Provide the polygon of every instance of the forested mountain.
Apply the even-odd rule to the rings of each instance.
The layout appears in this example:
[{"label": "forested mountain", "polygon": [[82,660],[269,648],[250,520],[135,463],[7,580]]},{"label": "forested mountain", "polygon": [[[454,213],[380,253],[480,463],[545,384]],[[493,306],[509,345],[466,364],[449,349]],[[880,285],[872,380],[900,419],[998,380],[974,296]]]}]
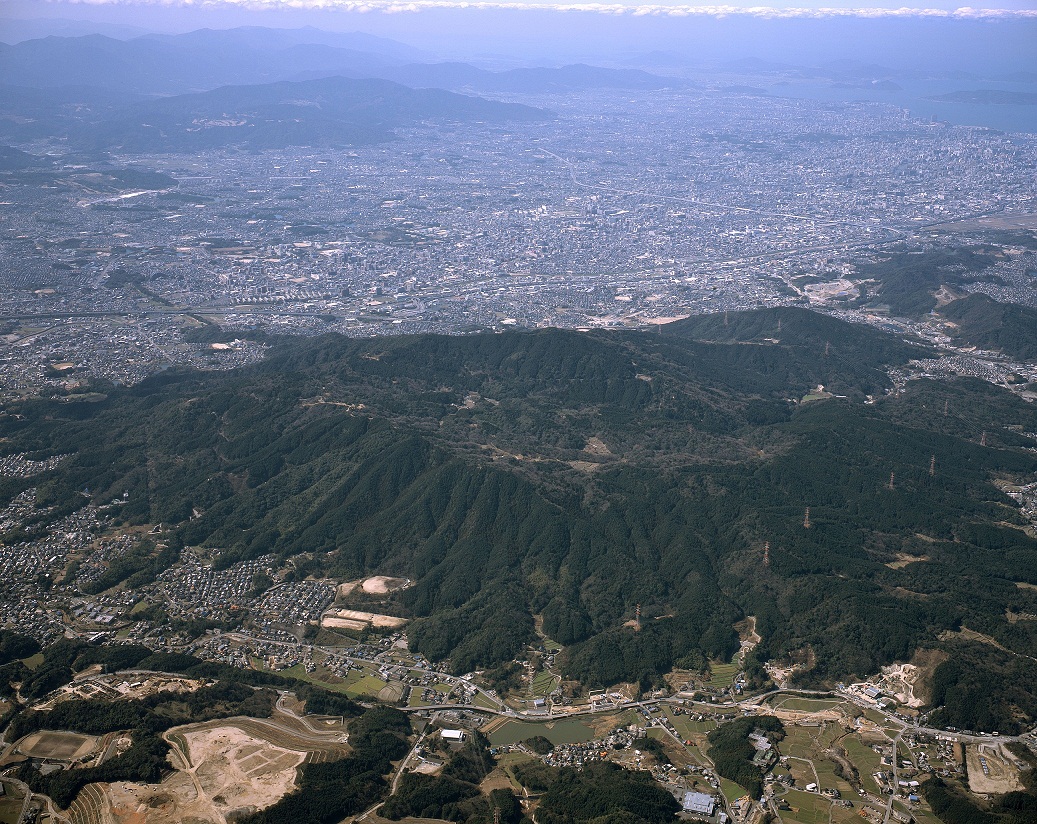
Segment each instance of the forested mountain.
[{"label": "forested mountain", "polygon": [[959,340],[976,345],[984,349],[1001,351],[1008,356],[1023,360],[1037,359],[1037,310],[1015,304],[1001,303],[982,293],[977,293],[950,303],[940,309],[940,314],[956,326],[955,335]]},{"label": "forested mountain", "polygon": [[[371,570],[417,581],[394,597],[415,648],[462,671],[510,659],[533,637],[534,615],[542,615],[544,632],[566,646],[564,669],[591,686],[630,680],[652,683],[673,666],[696,668],[738,649],[733,623],[756,615],[761,660],[796,655],[814,665],[801,678],[818,682],[871,673],[892,660],[909,660],[918,648],[954,647],[969,667],[943,671],[939,689],[960,722],[979,702],[1020,720],[1037,715],[1036,681],[1037,624],[1006,619],[1006,614],[1037,614],[1037,548],[1014,501],[992,483],[1033,478],[1037,409],[1008,392],[977,381],[918,381],[892,394],[884,369],[930,353],[882,333],[795,308],[693,318],[652,332],[546,330],[456,337],[324,338],[279,342],[264,363],[229,374],[167,373],[94,404],[58,397],[9,406],[0,418],[4,453],[75,454],[38,486],[38,504],[71,510],[81,505],[84,487],[102,501],[129,493],[120,517],[135,523],[163,523],[171,546],[136,582],[154,574],[183,544],[209,547],[223,566],[272,552],[287,557],[310,552],[302,568],[348,580]],[[5,477],[0,494],[10,498],[30,481]],[[989,646],[954,635],[964,626],[997,642]],[[622,626],[642,604],[642,631]],[[763,542],[770,542],[770,566],[763,565]]]}]

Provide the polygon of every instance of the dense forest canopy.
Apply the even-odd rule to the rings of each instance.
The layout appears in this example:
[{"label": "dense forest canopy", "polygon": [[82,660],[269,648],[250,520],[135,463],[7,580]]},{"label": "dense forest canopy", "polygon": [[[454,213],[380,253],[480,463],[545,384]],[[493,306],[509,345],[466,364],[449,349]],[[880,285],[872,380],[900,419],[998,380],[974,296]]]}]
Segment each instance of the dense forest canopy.
[{"label": "dense forest canopy", "polygon": [[[411,646],[461,672],[507,662],[534,636],[534,616],[542,616],[544,632],[567,647],[560,664],[590,687],[630,680],[652,685],[672,666],[700,668],[737,650],[736,621],[756,615],[760,661],[810,651],[815,666],[801,678],[819,681],[869,673],[965,627],[994,639],[1008,654],[1037,655],[1037,629],[1005,620],[1005,612],[1037,614],[1037,548],[1015,503],[993,481],[1032,480],[1037,410],[1010,392],[973,380],[913,382],[893,393],[886,370],[931,353],[879,331],[799,309],[772,309],[688,319],[649,333],[546,330],[454,337],[430,336],[357,340],[335,337],[280,342],[265,363],[226,374],[167,373],[93,403],[44,398],[9,407],[0,416],[3,451],[74,455],[37,485],[39,504],[71,512],[88,486],[99,501],[129,493],[118,515],[129,524],[166,524],[166,548],[110,575],[138,585],[174,562],[182,546],[204,546],[224,566],[273,552],[283,558],[311,552],[308,571],[349,580],[370,571],[416,580],[390,606],[408,619]],[[942,695],[967,696],[977,672],[943,672]],[[1037,715],[1033,686],[1012,697],[1018,721]],[[1008,665],[985,656],[975,659],[991,680]],[[0,496],[12,497],[28,485],[25,479],[4,478]],[[642,632],[623,626],[642,604]],[[770,543],[770,565],[763,566],[763,543]]]}]

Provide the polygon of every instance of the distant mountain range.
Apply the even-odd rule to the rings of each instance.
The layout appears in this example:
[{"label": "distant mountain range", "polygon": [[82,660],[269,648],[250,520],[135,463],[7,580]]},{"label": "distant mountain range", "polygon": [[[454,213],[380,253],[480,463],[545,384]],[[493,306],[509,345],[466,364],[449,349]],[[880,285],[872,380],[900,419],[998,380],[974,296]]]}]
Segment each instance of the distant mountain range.
[{"label": "distant mountain range", "polygon": [[334,34],[313,29],[279,30],[250,27],[226,30],[202,30],[180,35],[150,35],[125,41],[96,34],[77,37],[47,37],[11,45],[0,44],[0,75],[8,85],[36,88],[86,86],[143,94],[171,94],[206,90],[225,85],[312,79],[331,76],[387,79],[415,87],[463,88],[484,92],[543,92],[605,87],[639,89],[655,89],[687,85],[684,81],[632,69],[612,69],[573,64],[559,68],[521,68],[497,73],[463,63],[415,62],[428,56],[399,42],[362,34]]},{"label": "distant mountain range", "polygon": [[202,30],[180,35],[149,35],[124,41],[96,34],[67,38],[53,36],[0,47],[0,139],[11,144],[57,136],[75,147],[98,151],[190,151],[237,144],[255,149],[302,145],[355,145],[386,139],[395,128],[428,120],[480,121],[537,120],[549,113],[524,106],[449,93],[545,93],[602,88],[649,90],[685,86],[687,82],[634,69],[611,69],[578,64],[554,68],[520,68],[496,72],[463,63],[417,63],[424,54],[404,44],[366,34],[339,34],[310,29],[281,30],[245,27],[227,30]]},{"label": "distant mountain range", "polygon": [[151,36],[124,41],[98,35],[71,38],[51,37],[23,42],[13,46],[0,44],[0,75],[8,85],[34,87],[89,86],[134,93],[171,94],[205,90],[229,84],[259,83],[290,79],[304,72],[361,75],[400,61],[390,54],[360,51],[321,43],[290,43],[277,49],[257,35],[247,36],[236,30],[225,32],[198,32],[173,38]]},{"label": "distant mountain range", "polygon": [[170,152],[195,151],[233,145],[258,149],[281,148],[288,146],[338,146],[366,144],[388,139],[395,128],[430,121],[479,121],[492,122],[541,120],[551,116],[548,112],[519,104],[497,102],[436,89],[413,89],[386,80],[333,77],[296,83],[284,82],[246,86],[228,86],[197,94],[174,96],[133,105],[119,115],[82,128],[76,136],[79,143],[91,149],[130,152]]}]

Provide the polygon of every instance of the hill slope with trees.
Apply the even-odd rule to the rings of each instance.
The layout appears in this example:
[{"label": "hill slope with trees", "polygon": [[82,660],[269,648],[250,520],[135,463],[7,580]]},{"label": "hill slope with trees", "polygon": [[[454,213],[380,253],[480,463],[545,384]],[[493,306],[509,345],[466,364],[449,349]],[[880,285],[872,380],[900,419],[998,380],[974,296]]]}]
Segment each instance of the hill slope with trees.
[{"label": "hill slope with trees", "polygon": [[[783,309],[689,319],[655,333],[539,331],[457,337],[325,338],[278,343],[264,363],[228,374],[168,373],[90,404],[61,399],[26,401],[0,416],[4,452],[74,455],[36,485],[38,505],[72,511],[87,486],[99,501],[129,493],[119,515],[128,523],[164,524],[168,548],[133,580],[137,585],[170,564],[184,545],[209,548],[222,566],[272,553],[287,559],[307,552],[302,571],[349,580],[370,572],[407,577],[417,583],[395,595],[389,608],[410,619],[411,646],[461,672],[506,662],[534,637],[534,616],[542,616],[544,632],[566,646],[560,665],[590,687],[630,680],[652,685],[671,667],[699,668],[738,649],[735,622],[756,615],[761,661],[797,655],[816,663],[801,679],[820,682],[873,672],[966,627],[998,642],[975,656],[978,670],[944,672],[939,683],[952,718],[965,714],[978,677],[993,683],[991,722],[1005,729],[1037,714],[1036,677],[1023,676],[1010,695],[996,683],[1006,669],[1026,669],[1037,648],[1037,631],[1005,614],[1037,614],[1037,548],[1016,505],[993,481],[1030,478],[1036,469],[1037,410],[1010,393],[976,381],[915,382],[891,394],[886,370],[929,352],[877,331],[801,310]],[[11,498],[29,482],[5,477],[0,494]],[[623,627],[642,604],[642,631]],[[802,402],[821,383],[828,399]],[[763,565],[763,543],[770,543],[770,566]]]}]

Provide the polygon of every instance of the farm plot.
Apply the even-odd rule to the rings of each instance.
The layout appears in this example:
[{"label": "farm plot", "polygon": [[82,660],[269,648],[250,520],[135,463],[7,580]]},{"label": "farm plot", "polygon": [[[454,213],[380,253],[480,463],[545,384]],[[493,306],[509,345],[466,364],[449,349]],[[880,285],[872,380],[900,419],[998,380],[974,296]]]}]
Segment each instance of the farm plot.
[{"label": "farm plot", "polygon": [[776,709],[781,709],[805,712],[820,712],[833,709],[845,703],[842,699],[819,699],[790,696],[778,696],[771,705]]},{"label": "farm plot", "polygon": [[710,686],[721,689],[724,689],[731,686],[739,670],[738,664],[729,663],[722,663],[710,662],[710,668],[711,676]]},{"label": "farm plot", "polygon": [[871,775],[882,769],[880,756],[869,746],[863,743],[856,735],[844,737],[839,743],[847,755],[847,759],[852,763],[859,773],[862,786],[867,790],[873,793],[881,792],[880,787]]},{"label": "farm plot", "polygon": [[14,784],[3,782],[3,786],[5,791],[4,795],[0,797],[0,824],[18,824],[19,818],[24,805],[24,795],[20,794]]}]

